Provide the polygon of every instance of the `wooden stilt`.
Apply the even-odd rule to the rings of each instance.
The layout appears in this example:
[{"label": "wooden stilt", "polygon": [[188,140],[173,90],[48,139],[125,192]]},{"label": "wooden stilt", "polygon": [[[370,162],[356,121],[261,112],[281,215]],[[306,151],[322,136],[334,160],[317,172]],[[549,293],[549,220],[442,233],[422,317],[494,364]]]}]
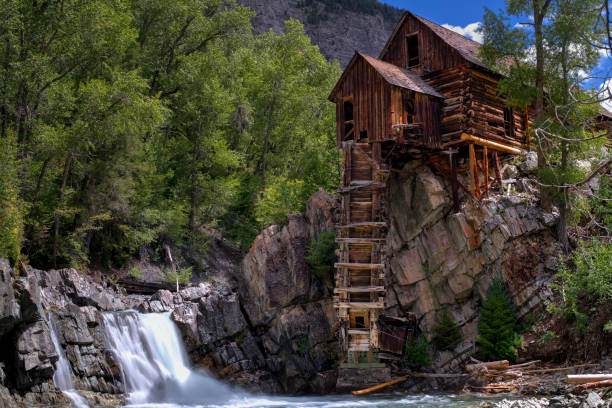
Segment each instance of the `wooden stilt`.
[{"label": "wooden stilt", "polygon": [[453,203],[454,211],[457,212],[459,211],[459,204],[457,176],[457,161],[456,156],[457,150],[451,149],[448,151],[449,159],[449,164],[450,172],[451,184],[453,199]]},{"label": "wooden stilt", "polygon": [[478,169],[475,152],[474,144],[469,144],[469,154],[471,174],[470,175],[472,179],[473,187],[473,191],[478,200],[481,200],[481,195]]},{"label": "wooden stilt", "polygon": [[469,168],[469,186],[468,186],[471,192],[475,195],[475,177],[474,170],[476,166],[475,163],[475,157],[474,144],[470,143],[472,144],[469,144],[469,164],[468,162]]},{"label": "wooden stilt", "polygon": [[483,149],[483,157],[484,185],[484,197],[488,197],[489,191],[489,179],[488,170],[489,166],[488,159],[488,148],[485,146]]},{"label": "wooden stilt", "polygon": [[495,169],[495,175],[497,180],[499,184],[500,193],[502,194],[504,193],[503,188],[502,177],[500,169],[500,164],[498,154],[497,152],[493,152],[493,157]]}]

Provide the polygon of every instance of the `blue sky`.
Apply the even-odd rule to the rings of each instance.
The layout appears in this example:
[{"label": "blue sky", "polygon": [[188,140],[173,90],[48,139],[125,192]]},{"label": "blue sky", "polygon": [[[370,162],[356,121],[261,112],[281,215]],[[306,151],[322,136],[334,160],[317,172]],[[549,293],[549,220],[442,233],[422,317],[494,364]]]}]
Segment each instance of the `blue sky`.
[{"label": "blue sky", "polygon": [[495,11],[504,7],[504,0],[470,0],[466,1],[448,0],[379,0],[384,3],[413,12],[439,24],[446,24],[464,27],[472,23],[482,21],[485,5],[489,8]]},{"label": "blue sky", "polygon": [[[450,0],[378,0],[384,3],[406,10],[413,12],[438,24],[442,25],[477,41],[481,42],[481,39],[476,30],[483,17],[485,6],[496,12],[500,9],[506,8],[504,0],[470,0],[466,1]],[[610,76],[612,72],[612,58],[609,56],[603,56],[598,67],[593,74],[604,76]],[[592,80],[586,85],[597,87],[601,86],[602,80]],[[612,110],[612,101],[604,105],[610,110]],[[611,79],[604,86],[612,87]]]}]

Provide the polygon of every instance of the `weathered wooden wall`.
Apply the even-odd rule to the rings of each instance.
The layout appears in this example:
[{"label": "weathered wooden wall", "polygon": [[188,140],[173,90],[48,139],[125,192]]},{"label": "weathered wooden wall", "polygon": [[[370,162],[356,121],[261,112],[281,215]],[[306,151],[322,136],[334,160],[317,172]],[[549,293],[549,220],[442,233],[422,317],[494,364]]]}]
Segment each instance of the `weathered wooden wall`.
[{"label": "weathered wooden wall", "polygon": [[404,23],[399,29],[399,31],[390,44],[385,53],[381,57],[381,59],[403,68],[407,68],[407,52],[405,39],[407,35],[419,33],[419,65],[410,69],[416,72],[423,73],[437,71],[462,65],[465,61],[458,52],[441,39],[426,26],[412,16],[408,15]]},{"label": "weathered wooden wall", "polygon": [[[337,135],[338,147],[341,147],[344,135],[344,105],[343,101],[347,98],[352,98],[354,123],[356,139],[365,131],[368,138],[367,142],[381,142],[396,137],[397,133],[392,131],[392,125],[408,123],[410,109],[414,112],[413,122],[422,124],[423,128],[419,138],[413,134],[408,142],[416,142],[432,148],[440,147],[440,102],[438,98],[413,92],[390,84],[383,80],[379,73],[365,61],[360,58],[353,65],[347,68],[346,77],[335,94],[337,114]],[[413,106],[409,108],[408,104],[413,102]]]}]

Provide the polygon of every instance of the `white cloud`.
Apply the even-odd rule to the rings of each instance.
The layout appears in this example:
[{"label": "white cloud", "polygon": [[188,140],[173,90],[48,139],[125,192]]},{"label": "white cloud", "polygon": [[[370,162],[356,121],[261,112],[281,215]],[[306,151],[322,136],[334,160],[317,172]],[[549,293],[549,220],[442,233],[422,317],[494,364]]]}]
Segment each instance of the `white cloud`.
[{"label": "white cloud", "polygon": [[481,26],[481,22],[475,22],[463,27],[459,26],[455,26],[448,24],[442,24],[442,26],[453,31],[458,33],[464,36],[466,36],[477,42],[482,43],[483,41],[483,37],[481,33],[476,30]]}]

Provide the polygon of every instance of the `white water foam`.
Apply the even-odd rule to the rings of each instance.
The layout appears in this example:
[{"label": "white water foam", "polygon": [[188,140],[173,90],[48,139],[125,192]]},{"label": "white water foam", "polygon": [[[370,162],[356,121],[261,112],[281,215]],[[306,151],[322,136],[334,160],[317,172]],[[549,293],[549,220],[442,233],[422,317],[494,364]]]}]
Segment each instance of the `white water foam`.
[{"label": "white water foam", "polygon": [[49,314],[49,323],[51,338],[57,354],[58,354],[58,359],[56,369],[53,376],[53,382],[60,390],[72,400],[73,404],[76,408],[88,408],[88,405],[85,399],[75,390],[72,378],[72,371],[66,358],[57,334],[56,325],[54,319],[53,314]]},{"label": "white water foam", "polygon": [[245,396],[207,375],[204,371],[197,371],[190,368],[181,337],[175,324],[171,321],[169,313],[152,314],[142,314],[134,312],[104,313],[105,330],[110,347],[118,359],[130,404],[165,403],[186,405],[217,404],[226,405],[229,401]]},{"label": "white water foam", "polygon": [[478,407],[478,402],[455,396],[419,394],[409,395],[397,394],[364,398],[347,395],[296,397],[275,397],[251,394],[230,387],[214,379],[202,370],[195,370],[190,367],[185,349],[177,327],[172,321],[169,313],[160,313],[142,314],[133,311],[103,314],[106,335],[109,347],[114,353],[119,363],[130,406],[134,408],[309,408],[389,408],[416,407]]}]

